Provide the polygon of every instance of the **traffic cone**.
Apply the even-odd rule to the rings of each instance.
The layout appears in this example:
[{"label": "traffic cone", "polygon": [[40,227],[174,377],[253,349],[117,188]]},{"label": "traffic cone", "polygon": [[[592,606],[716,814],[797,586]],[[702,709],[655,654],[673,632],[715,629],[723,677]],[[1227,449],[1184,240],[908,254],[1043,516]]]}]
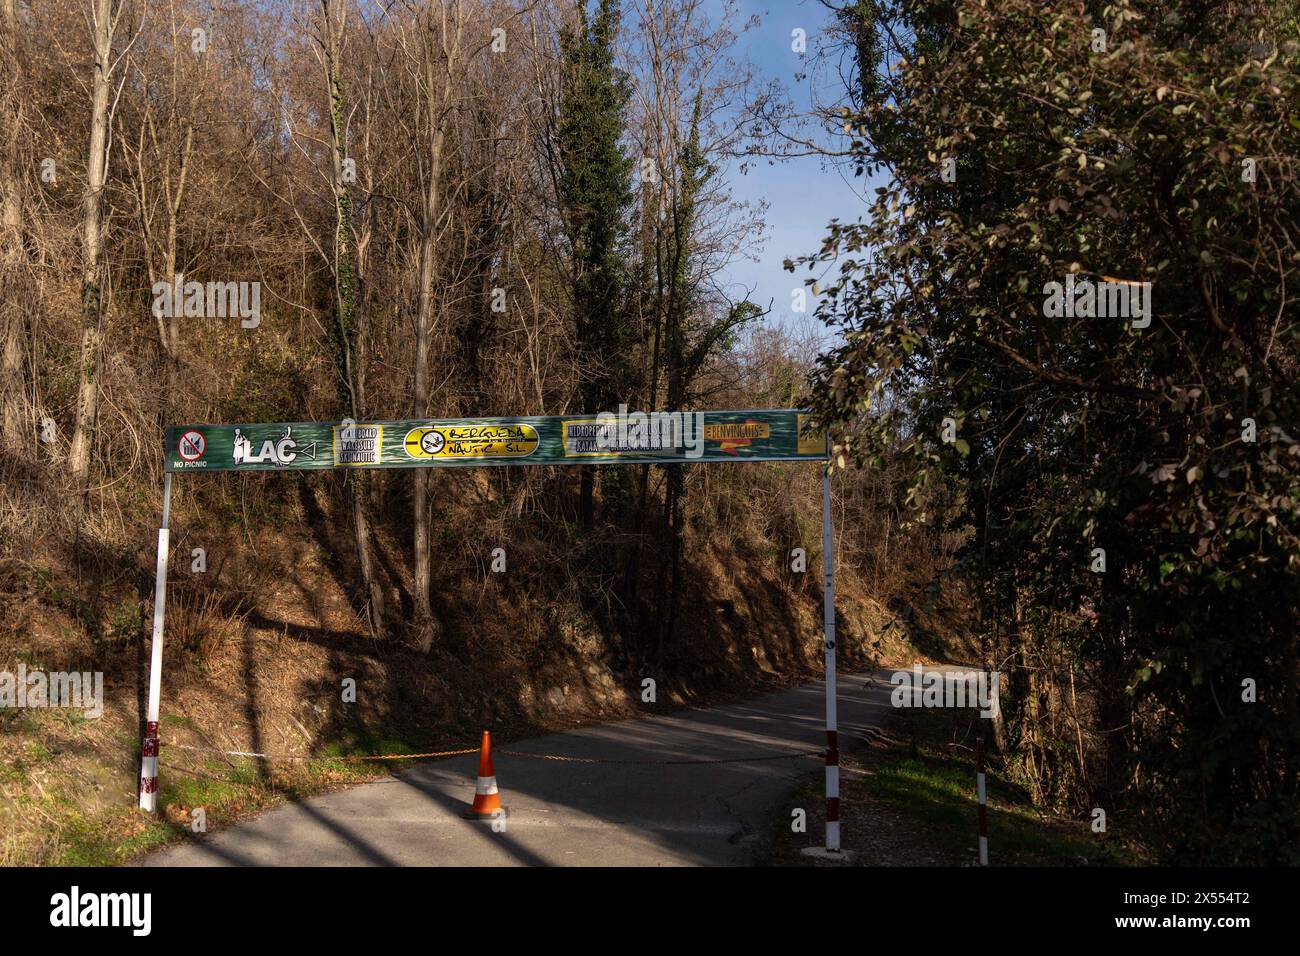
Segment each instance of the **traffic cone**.
[{"label": "traffic cone", "polygon": [[466,815],[469,819],[487,819],[505,815],[506,810],[501,804],[492,761],[490,732],[484,729],[482,737],[475,797],[471,809]]}]

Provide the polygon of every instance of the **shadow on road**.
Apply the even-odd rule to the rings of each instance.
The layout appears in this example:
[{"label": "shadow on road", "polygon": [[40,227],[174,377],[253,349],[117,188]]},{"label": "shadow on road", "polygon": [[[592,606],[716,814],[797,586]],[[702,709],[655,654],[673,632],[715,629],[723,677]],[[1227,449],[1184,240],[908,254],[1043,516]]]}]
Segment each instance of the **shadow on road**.
[{"label": "shadow on road", "polygon": [[[819,766],[824,745],[824,694],[818,682],[736,705],[693,710],[573,730],[499,747],[495,767],[509,815],[503,832],[495,832],[489,823],[462,819],[473,793],[477,757],[469,755],[422,763],[383,780],[274,809],[249,822],[151,858],[146,863],[198,865],[526,865],[751,864],[766,840],[777,836],[771,813],[802,775]],[[888,706],[888,683],[841,675],[840,748],[853,750],[882,719]],[[817,843],[818,834],[790,835],[806,844]],[[525,753],[580,760],[542,759]]]}]

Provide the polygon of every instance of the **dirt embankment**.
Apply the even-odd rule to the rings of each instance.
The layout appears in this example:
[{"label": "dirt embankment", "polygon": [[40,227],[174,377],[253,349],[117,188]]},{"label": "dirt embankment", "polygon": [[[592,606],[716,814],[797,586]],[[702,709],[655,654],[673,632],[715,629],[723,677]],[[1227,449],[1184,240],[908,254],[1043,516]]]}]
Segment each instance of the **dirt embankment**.
[{"label": "dirt embankment", "polygon": [[[162,821],[147,821],[134,810],[147,673],[153,554],[145,552],[80,556],[81,568],[63,552],[38,552],[3,564],[4,631],[0,633],[0,671],[103,671],[106,697],[103,716],[89,719],[72,710],[0,710],[0,863],[109,863],[191,831],[194,808],[203,806],[208,829],[280,799],[383,772],[386,764],[284,758],[435,751],[473,745],[484,726],[504,739],[642,712],[727,700],[821,674],[820,554],[809,553],[806,572],[793,571],[787,546],[764,538],[689,532],[676,629],[671,636],[651,625],[663,594],[665,554],[645,544],[633,613],[617,605],[629,592],[617,578],[619,539],[557,540],[482,523],[471,536],[446,520],[435,596],[443,633],[430,653],[420,653],[398,634],[373,641],[353,600],[347,524],[331,515],[327,490],[303,487],[270,523],[264,515],[203,515],[193,502],[180,501],[174,522],[162,710]],[[911,659],[907,622],[872,598],[851,570],[838,578],[840,658],[844,668]],[[379,536],[378,557],[387,568],[398,618],[412,607],[404,541]],[[491,550],[507,541],[506,571],[491,570]],[[270,759],[228,757],[218,750],[273,754]]]}]

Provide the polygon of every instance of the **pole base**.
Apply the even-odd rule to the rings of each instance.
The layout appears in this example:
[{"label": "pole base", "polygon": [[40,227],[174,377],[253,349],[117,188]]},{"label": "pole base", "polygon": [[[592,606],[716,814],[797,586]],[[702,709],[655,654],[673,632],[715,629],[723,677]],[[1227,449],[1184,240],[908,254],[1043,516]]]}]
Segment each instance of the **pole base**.
[{"label": "pole base", "polygon": [[846,863],[851,861],[852,855],[850,851],[843,850],[835,851],[831,851],[822,846],[814,846],[812,847],[806,847],[801,850],[801,854],[805,856],[825,860],[831,862]]}]

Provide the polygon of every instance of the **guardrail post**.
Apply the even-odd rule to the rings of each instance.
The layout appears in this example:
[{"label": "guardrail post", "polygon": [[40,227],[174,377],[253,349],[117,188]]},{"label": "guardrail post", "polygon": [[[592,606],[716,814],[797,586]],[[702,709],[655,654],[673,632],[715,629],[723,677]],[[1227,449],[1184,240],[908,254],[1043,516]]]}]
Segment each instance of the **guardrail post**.
[{"label": "guardrail post", "polygon": [[825,780],[826,800],[826,852],[840,853],[839,792],[839,769],[837,735],[836,639],[835,620],[835,572],[830,469],[829,461],[823,474],[823,540],[825,683],[826,705],[826,732],[827,742]]}]

